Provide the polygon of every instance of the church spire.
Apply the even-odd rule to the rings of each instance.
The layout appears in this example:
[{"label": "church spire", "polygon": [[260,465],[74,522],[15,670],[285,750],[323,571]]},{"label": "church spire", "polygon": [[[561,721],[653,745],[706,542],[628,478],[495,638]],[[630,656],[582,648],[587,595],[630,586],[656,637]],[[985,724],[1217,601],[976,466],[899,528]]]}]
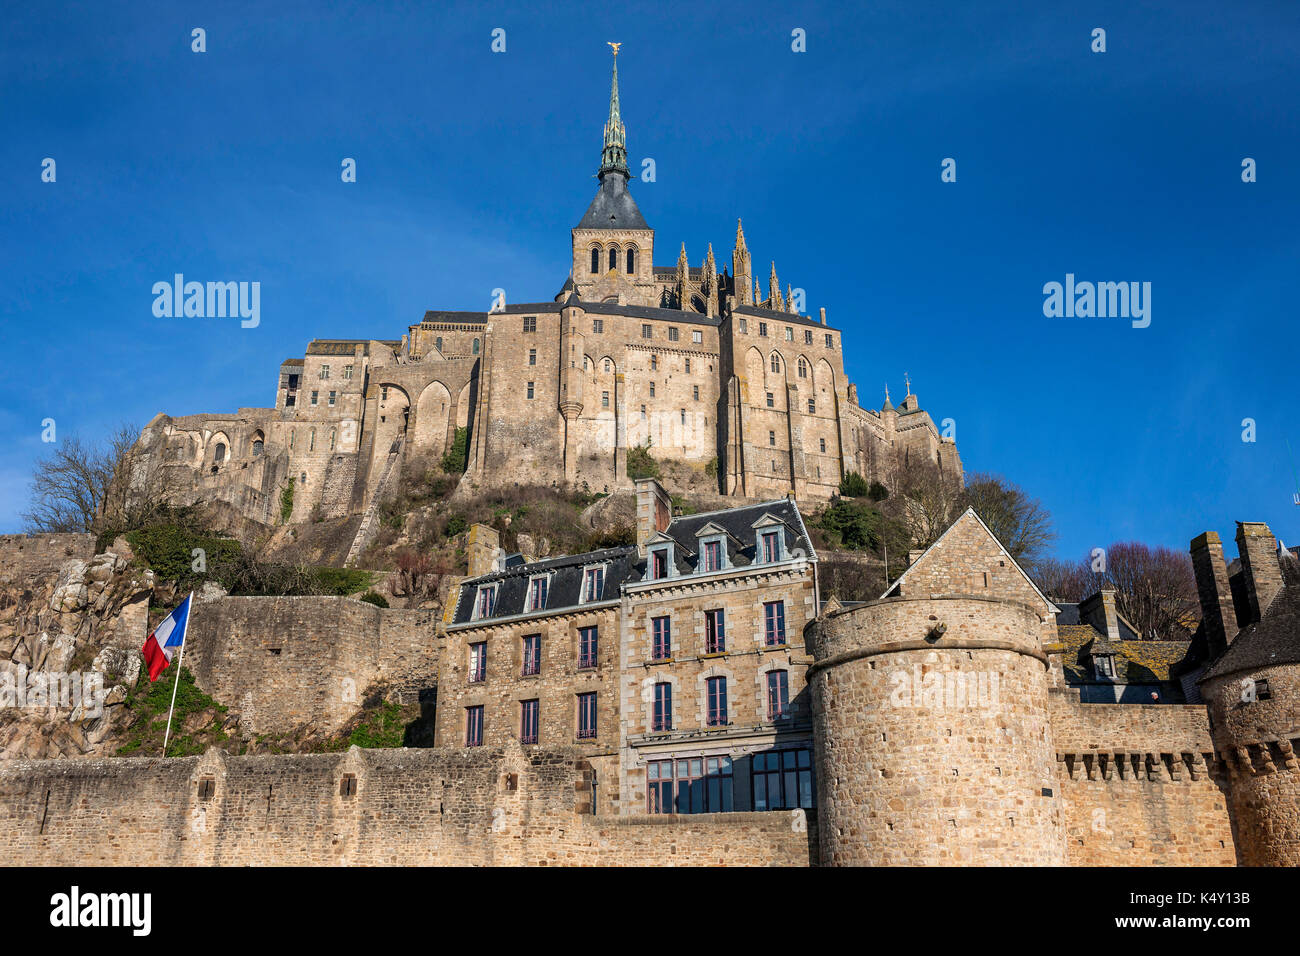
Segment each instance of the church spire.
[{"label": "church spire", "polygon": [[620,116],[617,64],[618,49],[621,43],[609,43],[614,52],[614,59],[608,119],[604,128],[604,139],[599,177],[603,180],[607,173],[616,172],[623,174],[625,181],[631,178],[627,162],[625,128]]}]

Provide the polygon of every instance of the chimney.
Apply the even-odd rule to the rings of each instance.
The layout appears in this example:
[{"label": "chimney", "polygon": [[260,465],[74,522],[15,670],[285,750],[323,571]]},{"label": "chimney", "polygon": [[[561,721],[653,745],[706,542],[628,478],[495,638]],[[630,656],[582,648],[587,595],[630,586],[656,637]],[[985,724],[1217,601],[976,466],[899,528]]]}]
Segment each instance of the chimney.
[{"label": "chimney", "polygon": [[1267,525],[1262,522],[1237,522],[1236,540],[1243,573],[1247,604],[1245,625],[1259,621],[1263,613],[1283,586],[1276,539]]},{"label": "chimney", "polygon": [[1239,630],[1220,537],[1215,531],[1207,531],[1190,542],[1190,550],[1202,614],[1202,626],[1207,640],[1209,652],[1212,659],[1224,652]]},{"label": "chimney", "polygon": [[637,538],[638,554],[643,557],[646,553],[646,543],[653,534],[666,529],[671,521],[672,507],[670,497],[658,480],[651,478],[639,479],[635,482],[637,501]]},{"label": "chimney", "polygon": [[467,539],[468,573],[469,577],[478,577],[499,569],[496,560],[500,551],[500,534],[490,526],[479,523],[470,526]]},{"label": "chimney", "polygon": [[827,325],[826,311],[825,307],[820,307],[819,311],[820,321],[822,325]]},{"label": "chimney", "polygon": [[1118,614],[1114,590],[1101,590],[1079,603],[1078,609],[1081,621],[1091,625],[1104,633],[1107,641],[1117,641],[1121,639],[1119,628]]}]

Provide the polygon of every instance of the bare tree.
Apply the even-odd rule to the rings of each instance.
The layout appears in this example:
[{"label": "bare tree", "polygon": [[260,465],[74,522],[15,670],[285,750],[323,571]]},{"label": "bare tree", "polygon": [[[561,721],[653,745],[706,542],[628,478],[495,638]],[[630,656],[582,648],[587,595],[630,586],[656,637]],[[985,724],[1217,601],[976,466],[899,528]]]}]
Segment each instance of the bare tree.
[{"label": "bare tree", "polygon": [[1170,640],[1188,639],[1199,616],[1199,604],[1194,574],[1189,555],[1163,547],[1151,547],[1140,542],[1114,542],[1105,552],[1104,560],[1096,571],[1087,560],[1081,563],[1088,573],[1089,594],[1101,589],[1114,589],[1119,612],[1136,628],[1143,639]]},{"label": "bare tree", "polygon": [[1051,557],[1042,557],[1035,560],[1025,569],[1044,594],[1051,600],[1072,603],[1079,602],[1088,596],[1092,584],[1090,571],[1086,562],[1063,560]]},{"label": "bare tree", "polygon": [[29,510],[22,515],[28,531],[36,533],[97,531],[105,527],[133,527],[148,519],[167,503],[160,472],[152,456],[138,452],[136,447],[140,429],[123,423],[96,446],[73,434],[58,443],[50,456],[38,461],[32,477]]},{"label": "bare tree", "polygon": [[1017,485],[1000,476],[986,473],[973,473],[967,477],[961,500],[962,508],[971,506],[1016,561],[1034,561],[1055,538],[1050,515],[1038,500],[1031,497]]},{"label": "bare tree", "polygon": [[894,485],[898,492],[881,501],[880,506],[885,514],[904,523],[911,537],[911,546],[919,548],[927,547],[941,535],[958,515],[962,496],[961,480],[958,476],[942,471],[935,463],[924,462],[911,465],[897,472]]}]

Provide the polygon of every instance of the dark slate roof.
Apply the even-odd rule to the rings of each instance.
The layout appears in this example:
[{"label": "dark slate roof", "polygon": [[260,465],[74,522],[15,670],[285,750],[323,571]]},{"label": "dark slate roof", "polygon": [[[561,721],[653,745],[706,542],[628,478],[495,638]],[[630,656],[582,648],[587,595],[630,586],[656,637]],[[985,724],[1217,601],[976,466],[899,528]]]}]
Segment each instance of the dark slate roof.
[{"label": "dark slate roof", "polygon": [[576,229],[650,229],[627,188],[627,183],[623,176],[612,172],[604,176],[596,195]]},{"label": "dark slate roof", "polygon": [[587,312],[597,314],[619,315],[637,318],[655,319],[683,324],[696,324],[716,327],[720,325],[721,320],[719,316],[711,317],[700,313],[671,309],[610,303],[580,302],[581,307]]},{"label": "dark slate roof", "polygon": [[[355,346],[360,345],[364,346],[363,354],[369,355],[369,343],[373,340],[361,339],[314,339],[309,344],[306,350],[306,354],[313,355],[354,355]],[[400,340],[375,340],[390,348],[400,347]]]},{"label": "dark slate roof", "polygon": [[[1078,603],[1065,603],[1054,601],[1055,606],[1061,610],[1056,619],[1058,627],[1062,626],[1079,625],[1091,627],[1080,618]],[[1124,618],[1119,616],[1119,631],[1121,640],[1130,641],[1141,641],[1141,636],[1130,627]],[[1102,633],[1098,631],[1094,633]]]},{"label": "dark slate roof", "polygon": [[[674,553],[679,574],[693,573],[700,559],[697,533],[709,523],[720,527],[730,536],[727,540],[729,559],[733,567],[746,567],[754,563],[757,550],[758,531],[752,526],[767,513],[784,523],[783,533],[785,552],[789,556],[798,550],[810,558],[816,556],[801,517],[794,503],[787,498],[729,509],[674,518],[664,533],[677,543]],[[637,570],[644,576],[646,562],[641,560]]]},{"label": "dark slate roof", "polygon": [[487,314],[482,312],[430,310],[425,312],[422,322],[445,324],[483,324],[486,320]]},{"label": "dark slate roof", "polygon": [[488,621],[525,614],[529,578],[534,575],[551,572],[546,610],[533,613],[540,615],[579,606],[583,566],[605,562],[606,570],[602,601],[618,599],[622,583],[640,578],[633,570],[637,555],[635,546],[620,547],[526,563],[508,558],[506,569],[466,580],[460,589],[453,625],[470,623],[479,585],[500,582],[495,609]]},{"label": "dark slate roof", "polygon": [[1213,663],[1202,680],[1255,669],[1283,664],[1300,663],[1300,564],[1288,558],[1282,561],[1284,586],[1262,614],[1260,621],[1251,624],[1239,632],[1222,655]]},{"label": "dark slate roof", "polygon": [[296,358],[291,358],[282,362],[282,367],[288,365],[301,366],[305,364],[304,359]]},{"label": "dark slate roof", "polygon": [[[1062,663],[1067,683],[1071,685],[1100,683],[1139,684],[1164,683],[1173,680],[1170,670],[1183,660],[1189,650],[1189,643],[1182,641],[1154,641],[1134,640],[1106,641],[1101,633],[1088,624],[1061,624],[1058,616],[1058,636],[1063,648]],[[1114,655],[1116,679],[1097,679],[1088,663],[1089,656],[1103,653]]]},{"label": "dark slate roof", "polygon": [[733,313],[741,315],[753,316],[775,322],[785,322],[792,325],[811,326],[828,331],[839,331],[834,327],[825,325],[809,317],[798,314],[768,309],[750,305],[740,305],[733,307]]}]

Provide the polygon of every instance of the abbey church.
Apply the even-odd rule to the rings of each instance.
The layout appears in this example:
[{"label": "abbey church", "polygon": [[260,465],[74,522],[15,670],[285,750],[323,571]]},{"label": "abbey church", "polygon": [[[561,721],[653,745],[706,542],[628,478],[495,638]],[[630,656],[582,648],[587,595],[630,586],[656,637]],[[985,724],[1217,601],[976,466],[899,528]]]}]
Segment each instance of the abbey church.
[{"label": "abbey church", "polygon": [[894,468],[922,461],[959,475],[962,467],[954,442],[944,437],[910,390],[896,408],[886,393],[882,409],[863,408],[845,372],[843,331],[797,310],[803,296],[788,282],[783,293],[774,261],[767,271],[765,293],[739,221],[729,263],[719,263],[710,244],[700,267],[689,266],[683,244],[672,266],[655,265],[655,235],[632,195],[615,60],[595,197],[572,232],[568,275],[551,301],[517,303],[498,300],[489,312],[429,311],[399,339],[313,340],[302,358],[287,359],[280,367],[274,408],[240,408],[236,414],[159,415],[146,427],[141,444],[167,472],[167,483],[182,500],[225,500],[248,518],[268,523],[281,517],[281,491],[293,481],[291,521],[358,514],[379,497],[405,455],[441,456],[462,430],[469,449],[465,475],[480,485],[527,483],[587,487],[596,492],[630,488],[628,450],[648,446],[656,458],[681,460],[717,476],[719,494],[747,498],[826,499],[849,471],[889,484]]}]

